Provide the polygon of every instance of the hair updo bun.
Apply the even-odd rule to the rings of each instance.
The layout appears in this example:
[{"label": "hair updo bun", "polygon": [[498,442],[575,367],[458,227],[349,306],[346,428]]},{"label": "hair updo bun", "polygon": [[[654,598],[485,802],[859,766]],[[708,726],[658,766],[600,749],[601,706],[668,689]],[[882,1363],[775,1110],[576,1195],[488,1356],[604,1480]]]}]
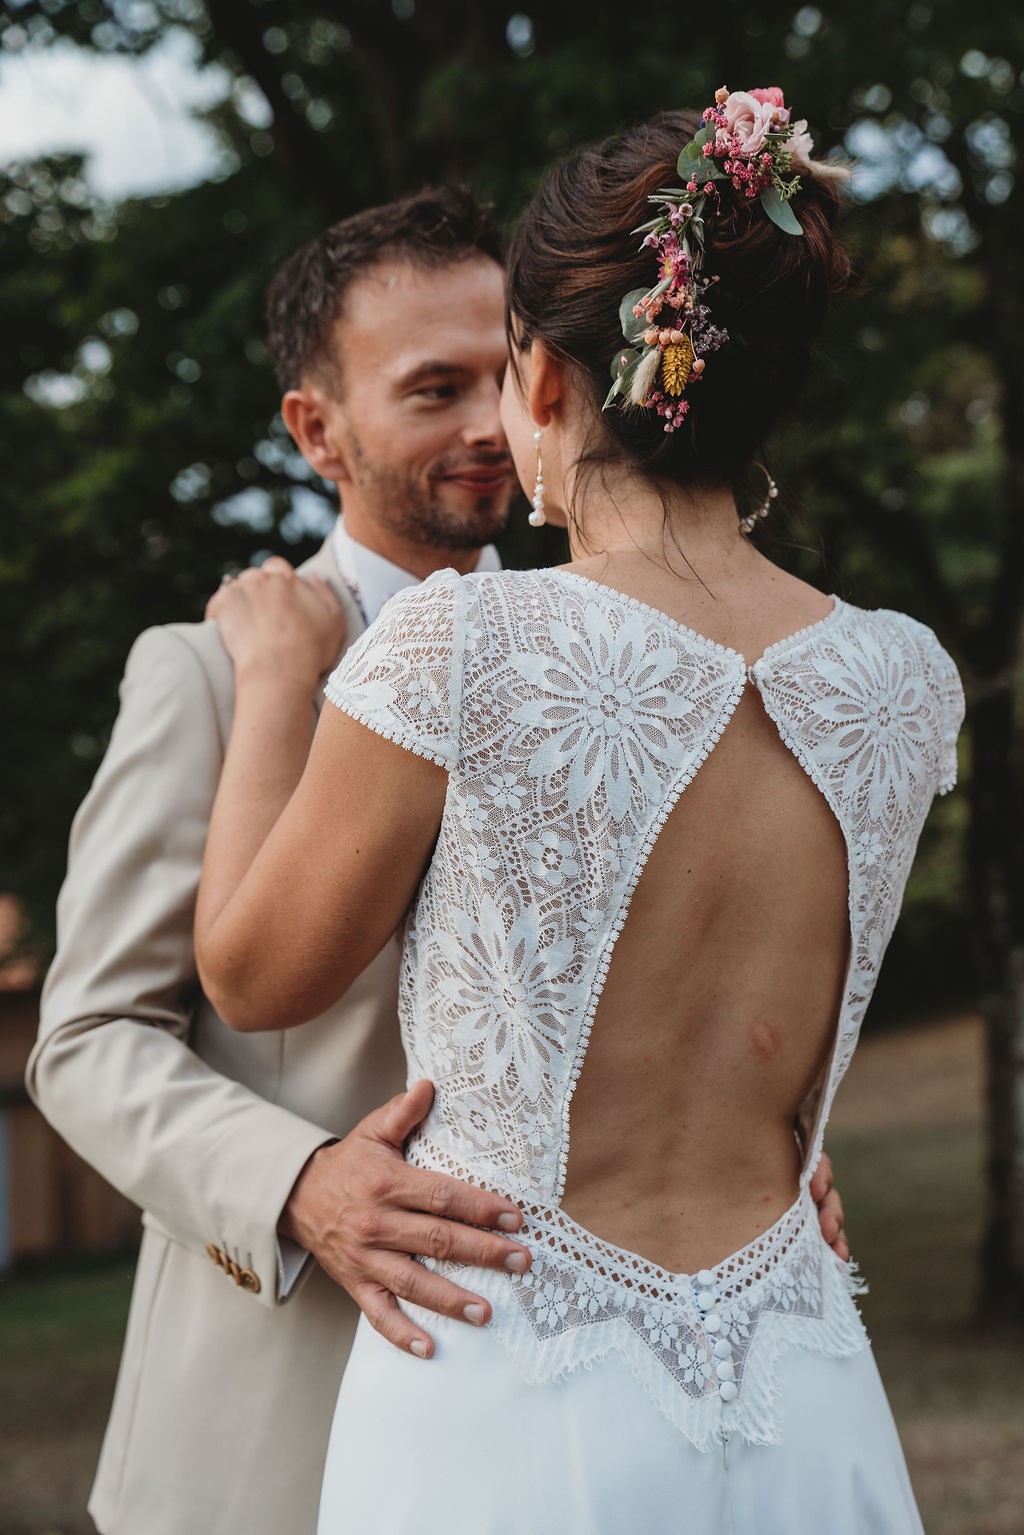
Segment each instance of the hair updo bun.
[{"label": "hair updo bun", "polygon": [[716,182],[721,202],[709,198],[703,273],[717,279],[706,295],[713,323],[728,331],[729,340],[709,357],[701,380],[686,391],[691,408],[679,428],[669,434],[653,409],[601,409],[610,385],[610,363],[623,344],[618,308],[627,291],[650,288],[658,276],[653,252],[640,249],[636,229],[651,217],[650,195],[680,182],[676,164],[681,149],[702,127],[698,111],[669,112],[601,144],[582,149],[552,170],[524,212],[510,246],[507,283],[508,321],[522,350],[538,338],[572,367],[601,427],[581,461],[594,466],[624,457],[651,478],[692,484],[740,483],[781,410],[793,403],[807,374],[813,340],[821,325],[829,299],[850,287],[851,262],[835,231],[843,200],[835,176],[805,173],[793,204],[804,235],[789,235],[771,221],[756,198],[748,200],[727,181]]}]

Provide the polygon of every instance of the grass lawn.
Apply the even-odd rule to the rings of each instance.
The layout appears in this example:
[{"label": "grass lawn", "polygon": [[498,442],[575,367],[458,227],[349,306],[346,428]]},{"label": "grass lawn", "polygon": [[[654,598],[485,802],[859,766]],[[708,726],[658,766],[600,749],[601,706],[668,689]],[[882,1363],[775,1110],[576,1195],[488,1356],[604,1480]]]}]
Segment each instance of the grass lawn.
[{"label": "grass lawn", "polygon": [[[829,1138],[856,1256],[872,1287],[862,1306],[903,1438],[928,1535],[1022,1535],[1024,1528],[1024,1342],[982,1338],[970,1326],[981,1210],[981,1033],[975,1021],[964,1019],[865,1041],[840,1092]],[[108,1408],[129,1295],[130,1270],[124,1263],[106,1270],[0,1283],[0,1530],[3,1535],[85,1535],[93,1529],[83,1509]]]},{"label": "grass lawn", "polygon": [[84,1535],[95,1530],[84,1509],[109,1406],[127,1313],[132,1265],[123,1262],[116,1267],[52,1277],[0,1282],[0,1530],[5,1535]]},{"label": "grass lawn", "polygon": [[976,1021],[964,1019],[865,1041],[839,1094],[828,1141],[847,1208],[847,1223],[855,1255],[872,1289],[861,1305],[900,1430],[928,1535],[1024,1535],[1024,1340],[981,1336],[972,1326],[982,1214],[982,1034]]}]

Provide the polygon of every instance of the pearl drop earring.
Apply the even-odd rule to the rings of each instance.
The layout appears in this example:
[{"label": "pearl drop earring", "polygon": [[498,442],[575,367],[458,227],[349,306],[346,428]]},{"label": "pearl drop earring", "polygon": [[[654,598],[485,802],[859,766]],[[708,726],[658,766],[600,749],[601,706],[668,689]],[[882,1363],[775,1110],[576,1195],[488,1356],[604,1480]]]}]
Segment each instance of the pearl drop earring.
[{"label": "pearl drop earring", "polygon": [[543,430],[539,428],[534,431],[533,437],[537,447],[537,466],[536,479],[532,497],[532,509],[529,514],[528,521],[531,526],[538,528],[545,524],[543,470],[540,444]]},{"label": "pearl drop earring", "polygon": [[765,466],[759,462],[753,466],[760,469],[766,478],[766,493],[761,503],[750,513],[739,520],[739,527],[742,533],[750,536],[757,524],[758,520],[766,518],[771,510],[771,502],[777,498],[779,493],[777,484]]}]

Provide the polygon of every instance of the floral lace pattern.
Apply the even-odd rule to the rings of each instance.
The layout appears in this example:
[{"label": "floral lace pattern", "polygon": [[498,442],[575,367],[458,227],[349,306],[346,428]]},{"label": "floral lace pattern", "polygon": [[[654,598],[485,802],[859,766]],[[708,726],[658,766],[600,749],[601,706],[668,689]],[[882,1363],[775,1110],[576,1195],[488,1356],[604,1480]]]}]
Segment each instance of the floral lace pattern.
[{"label": "floral lace pattern", "polygon": [[[567,570],[465,576],[447,570],[395,598],[345,658],[326,687],[331,701],[387,738],[448,768],[448,790],[437,845],[407,924],[399,1010],[411,1074],[435,1081],[436,1102],[409,1155],[500,1189],[530,1209],[534,1267],[522,1283],[491,1275],[488,1292],[522,1369],[544,1379],[616,1348],[695,1444],[722,1430],[726,1413],[748,1437],[771,1438],[771,1363],[782,1345],[849,1350],[864,1343],[844,1265],[838,1270],[807,1217],[806,1187],[818,1158],[828,1109],[849,1059],[898,910],[921,827],[935,793],[952,787],[963,699],[955,668],[930,631],[899,613],[863,611],[837,600],[829,616],[775,645],[753,664],[642,603]],[[725,729],[748,683],[757,687],[780,736],[827,800],[845,837],[848,857],[851,955],[833,1056],[821,1087],[805,1108],[806,1154],[794,1232],[765,1234],[756,1315],[715,1277],[716,1296],[727,1308],[732,1356],[718,1359],[688,1278],[662,1275],[635,1255],[619,1253],[573,1225],[559,1207],[567,1172],[569,1109],[611,957],[637,882],[663,824]]]}]

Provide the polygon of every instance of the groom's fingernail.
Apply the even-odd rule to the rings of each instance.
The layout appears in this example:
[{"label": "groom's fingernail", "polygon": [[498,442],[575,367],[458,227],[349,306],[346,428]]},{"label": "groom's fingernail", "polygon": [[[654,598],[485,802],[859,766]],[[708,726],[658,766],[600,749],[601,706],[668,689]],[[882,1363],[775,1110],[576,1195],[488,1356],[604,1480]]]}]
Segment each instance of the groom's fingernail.
[{"label": "groom's fingernail", "polygon": [[522,1223],[522,1216],[517,1212],[506,1212],[499,1215],[497,1222],[498,1228],[509,1233],[519,1229]]},{"label": "groom's fingernail", "polygon": [[478,1303],[467,1303],[463,1309],[463,1314],[467,1321],[475,1325],[480,1325],[484,1322],[485,1314],[484,1307]]},{"label": "groom's fingernail", "polygon": [[528,1255],[519,1249],[509,1254],[505,1261],[505,1266],[507,1270],[517,1273],[524,1273],[528,1265]]},{"label": "groom's fingernail", "polygon": [[414,1339],[409,1346],[412,1353],[418,1357],[423,1359],[427,1358],[427,1346],[426,1342],[420,1339]]}]

